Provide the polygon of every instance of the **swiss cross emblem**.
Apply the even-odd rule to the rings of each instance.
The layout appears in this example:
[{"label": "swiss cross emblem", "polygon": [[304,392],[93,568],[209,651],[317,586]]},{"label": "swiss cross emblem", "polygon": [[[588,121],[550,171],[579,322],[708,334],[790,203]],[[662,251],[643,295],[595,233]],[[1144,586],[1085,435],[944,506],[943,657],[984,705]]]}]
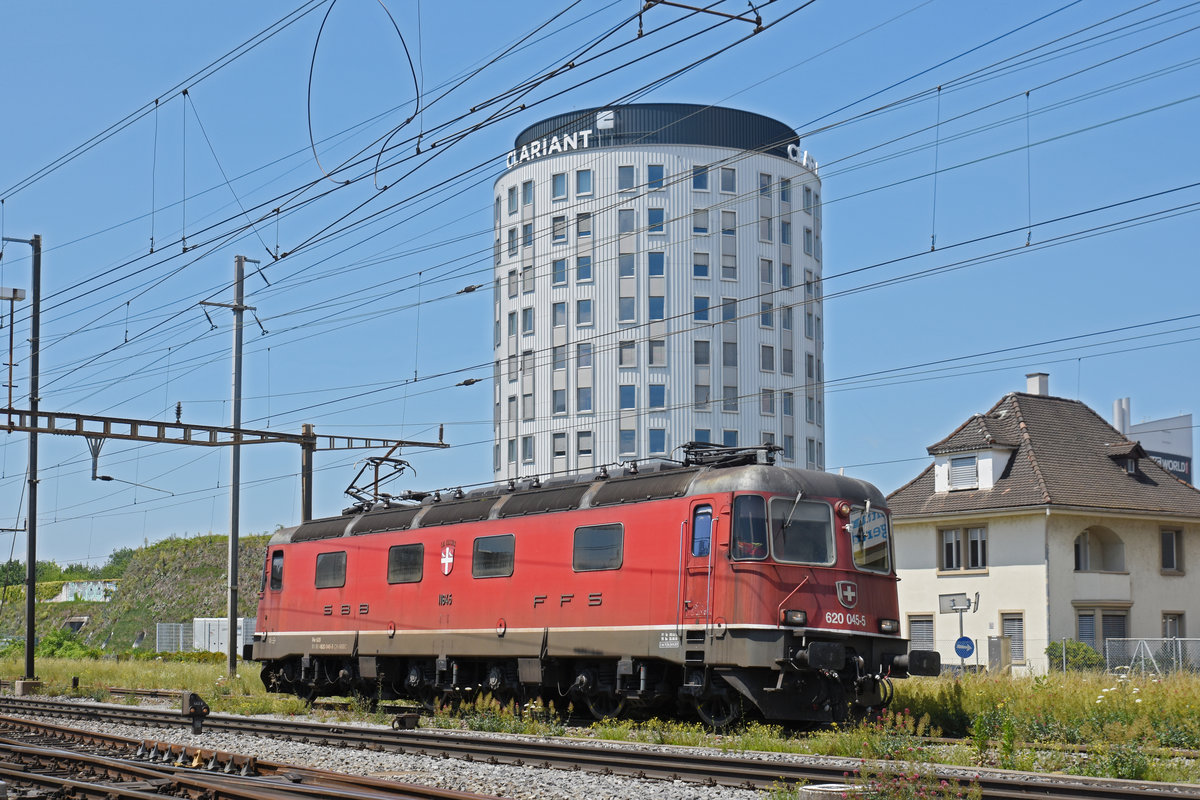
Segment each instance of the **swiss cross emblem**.
[{"label": "swiss cross emblem", "polygon": [[856,584],[851,581],[840,581],[836,583],[837,595],[840,603],[847,608],[855,608],[858,598],[858,592]]},{"label": "swiss cross emblem", "polygon": [[454,541],[445,541],[442,546],[440,561],[443,574],[447,576],[451,573],[454,561],[455,545]]}]

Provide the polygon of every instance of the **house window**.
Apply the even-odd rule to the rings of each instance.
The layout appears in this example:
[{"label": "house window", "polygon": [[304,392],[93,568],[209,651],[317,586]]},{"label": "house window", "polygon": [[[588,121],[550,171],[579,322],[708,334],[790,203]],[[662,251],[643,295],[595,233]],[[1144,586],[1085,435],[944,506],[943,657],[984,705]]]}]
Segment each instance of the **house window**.
[{"label": "house window", "polygon": [[552,174],[552,198],[556,200],[562,199],[566,199],[567,195],[567,181],[565,173]]},{"label": "house window", "polygon": [[736,385],[723,385],[722,390],[722,411],[733,412],[738,412],[738,390]]},{"label": "house window", "polygon": [[1161,571],[1166,572],[1181,573],[1183,569],[1180,547],[1181,531],[1177,530],[1161,530]]},{"label": "house window", "polygon": [[944,529],[940,531],[941,547],[941,570],[958,570],[963,569],[974,570],[987,568],[987,532],[985,527]]},{"label": "house window", "polygon": [[1128,612],[1122,609],[1078,609],[1077,614],[1077,639],[1087,644],[1103,654],[1104,644],[1106,640],[1127,638],[1128,624]]},{"label": "house window", "polygon": [[578,170],[576,173],[576,191],[577,195],[588,195],[592,194],[592,172],[589,168],[585,170]]},{"label": "house window", "polygon": [[977,455],[953,457],[950,460],[949,488],[953,490],[962,489],[974,489],[978,487]]},{"label": "house window", "polygon": [[707,411],[710,398],[711,387],[706,384],[695,384],[693,392],[693,409],[699,411]]},{"label": "house window", "polygon": [[652,164],[647,167],[648,188],[651,190],[660,190],[664,188],[664,166]]},{"label": "house window", "polygon": [[1162,615],[1162,638],[1184,638],[1184,617],[1183,613],[1171,612],[1164,612]]},{"label": "house window", "polygon": [[1077,536],[1074,542],[1074,550],[1075,572],[1124,572],[1124,550],[1123,543],[1119,536],[1105,528],[1093,527],[1084,531]]},{"label": "house window", "polygon": [[1023,664],[1025,660],[1025,646],[1023,613],[1001,613],[1001,635],[1010,637],[1011,657],[1013,664]]},{"label": "house window", "polygon": [[705,191],[709,190],[708,175],[709,170],[708,166],[694,166],[692,172],[692,185],[694,190],[701,191]]},{"label": "house window", "polygon": [[618,191],[631,191],[635,189],[636,177],[635,168],[632,166],[618,166]]},{"label": "house window", "polygon": [[922,614],[920,615],[909,615],[908,619],[910,646],[911,650],[935,650],[934,627],[934,618],[932,614]]},{"label": "house window", "polygon": [[784,434],[782,446],[783,448],[783,458],[788,461],[794,461],[795,457],[795,437],[790,434]]}]

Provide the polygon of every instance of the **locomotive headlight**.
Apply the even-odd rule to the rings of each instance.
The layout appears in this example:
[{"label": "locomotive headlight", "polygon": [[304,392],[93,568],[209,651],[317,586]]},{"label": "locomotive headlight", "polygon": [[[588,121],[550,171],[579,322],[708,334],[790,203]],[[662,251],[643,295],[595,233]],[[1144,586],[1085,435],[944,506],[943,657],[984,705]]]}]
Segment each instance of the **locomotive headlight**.
[{"label": "locomotive headlight", "polygon": [[784,610],[781,614],[781,623],[785,625],[796,626],[807,626],[807,613],[803,610]]},{"label": "locomotive headlight", "polygon": [[898,633],[900,629],[899,621],[894,619],[881,619],[879,623],[879,628],[882,633]]}]

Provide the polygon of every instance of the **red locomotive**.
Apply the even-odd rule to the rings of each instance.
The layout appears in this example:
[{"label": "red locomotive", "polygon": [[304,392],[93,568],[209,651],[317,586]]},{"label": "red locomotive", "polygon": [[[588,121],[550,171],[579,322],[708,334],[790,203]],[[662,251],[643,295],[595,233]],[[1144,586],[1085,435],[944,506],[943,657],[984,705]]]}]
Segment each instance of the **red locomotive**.
[{"label": "red locomotive", "polygon": [[714,446],[696,446],[683,464],[659,463],[591,476],[420,497],[418,502],[382,502],[278,532],[269,543],[252,652],[268,688],[306,696],[358,694],[381,699],[404,697],[432,704],[485,691],[502,698],[542,697],[559,705],[571,701],[600,719],[625,711],[673,712],[682,704],[711,726],[725,726],[749,710],[780,721],[840,721],[856,711],[885,706],[891,698],[890,678],[939,672],[937,652],[911,651],[901,636],[888,516],[884,498],[874,486],[854,478],[758,463],[758,448],[730,451]]}]

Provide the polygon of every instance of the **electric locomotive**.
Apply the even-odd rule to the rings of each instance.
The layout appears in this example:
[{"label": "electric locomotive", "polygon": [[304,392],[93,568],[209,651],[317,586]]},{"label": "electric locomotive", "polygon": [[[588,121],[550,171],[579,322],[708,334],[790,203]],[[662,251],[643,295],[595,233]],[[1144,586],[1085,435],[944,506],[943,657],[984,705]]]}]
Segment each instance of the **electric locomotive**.
[{"label": "electric locomotive", "polygon": [[936,651],[909,651],[901,632],[886,498],[874,486],[855,478],[773,465],[771,447],[733,449],[693,444],[683,463],[655,462],[587,475],[474,490],[389,497],[275,533],[268,546],[251,657],[261,662],[266,687],[303,696],[359,694],[376,699],[408,698],[433,706],[487,692],[506,701],[540,696],[555,706],[571,702],[600,719],[619,714],[693,712],[707,724],[721,728],[749,713],[777,721],[831,722],[889,703],[892,679],[940,671]]}]

